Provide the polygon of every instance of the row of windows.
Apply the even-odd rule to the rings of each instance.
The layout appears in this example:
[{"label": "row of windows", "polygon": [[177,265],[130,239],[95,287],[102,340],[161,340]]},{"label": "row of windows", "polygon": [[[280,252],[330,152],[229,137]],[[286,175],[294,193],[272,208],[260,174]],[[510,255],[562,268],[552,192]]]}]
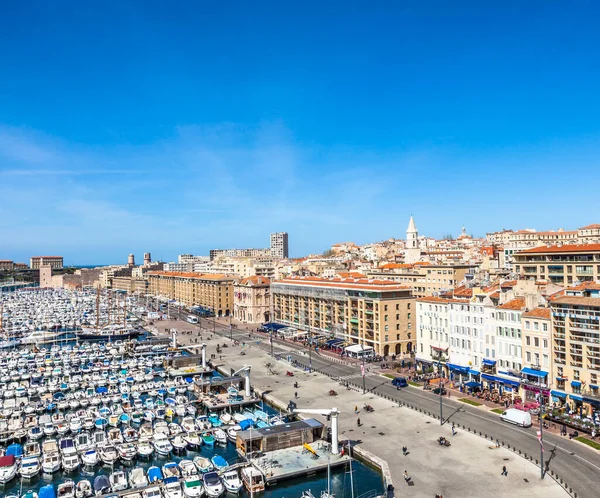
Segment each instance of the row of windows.
[{"label": "row of windows", "polygon": [[[531,330],[531,327],[532,323],[526,319],[525,324],[525,329],[527,330]],[[533,330],[538,332],[539,328],[539,322],[535,321],[533,323]],[[544,332],[548,331],[548,326],[547,322],[542,324],[542,329]]]}]

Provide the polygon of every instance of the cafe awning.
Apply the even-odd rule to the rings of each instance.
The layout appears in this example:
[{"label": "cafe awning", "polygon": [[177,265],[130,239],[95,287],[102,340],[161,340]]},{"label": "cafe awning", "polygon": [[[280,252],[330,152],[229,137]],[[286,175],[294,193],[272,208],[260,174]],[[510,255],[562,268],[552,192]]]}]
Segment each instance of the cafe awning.
[{"label": "cafe awning", "polygon": [[580,381],[576,381],[575,380],[571,381],[571,386],[574,387],[581,387],[582,383]]},{"label": "cafe awning", "polygon": [[567,395],[568,394],[558,391],[552,390],[551,393],[551,395],[557,397],[561,399],[566,399]]},{"label": "cafe awning", "polygon": [[449,369],[463,373],[467,373],[469,372],[469,368],[468,366],[464,366],[464,367],[459,365],[453,364],[448,363],[447,365]]},{"label": "cafe awning", "polygon": [[465,386],[469,388],[477,388],[481,387],[481,383],[473,381],[470,381],[465,383]]},{"label": "cafe awning", "polygon": [[486,366],[494,366],[496,364],[496,360],[484,359],[483,358],[482,364]]},{"label": "cafe awning", "polygon": [[534,376],[542,378],[546,377],[549,373],[547,372],[527,367],[522,369],[522,374]]}]

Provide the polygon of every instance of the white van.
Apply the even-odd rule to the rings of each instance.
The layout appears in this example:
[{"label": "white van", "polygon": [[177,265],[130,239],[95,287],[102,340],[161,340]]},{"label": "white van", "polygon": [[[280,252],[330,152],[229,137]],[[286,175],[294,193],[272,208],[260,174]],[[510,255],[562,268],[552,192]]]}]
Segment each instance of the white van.
[{"label": "white van", "polygon": [[524,427],[532,427],[531,413],[517,409],[510,408],[503,412],[501,416],[500,415],[501,420],[517,425]]}]

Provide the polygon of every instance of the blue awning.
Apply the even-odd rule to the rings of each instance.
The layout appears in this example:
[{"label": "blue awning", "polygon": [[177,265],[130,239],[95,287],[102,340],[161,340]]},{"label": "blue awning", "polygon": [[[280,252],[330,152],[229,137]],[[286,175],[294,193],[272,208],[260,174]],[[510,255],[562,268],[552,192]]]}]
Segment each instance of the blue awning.
[{"label": "blue awning", "polygon": [[465,386],[469,388],[477,388],[481,387],[481,383],[473,381],[470,381],[465,383]]},{"label": "blue awning", "polygon": [[469,367],[467,366],[465,367],[458,365],[448,363],[447,365],[450,370],[453,370],[458,371],[462,373],[468,373],[469,371]]},{"label": "blue awning", "polygon": [[520,386],[520,382],[502,378],[497,378],[498,381],[506,385],[512,386],[517,388]]},{"label": "blue awning", "polygon": [[496,360],[483,359],[483,360],[482,364],[486,366],[494,366],[496,364]]},{"label": "blue awning", "polygon": [[596,406],[600,406],[600,400],[598,399],[589,398],[584,396],[583,399],[583,401],[587,402]]},{"label": "blue awning", "polygon": [[579,381],[571,381],[571,386],[576,387],[581,387],[582,383]]},{"label": "blue awning", "polygon": [[523,368],[522,370],[522,374],[534,376],[542,378],[547,376],[548,372],[530,368]]},{"label": "blue awning", "polygon": [[583,400],[582,396],[578,395],[570,394],[569,397],[574,400],[579,401],[583,401]]},{"label": "blue awning", "polygon": [[487,374],[483,373],[481,374],[481,378],[486,380],[495,382],[496,380],[496,378],[492,375]]},{"label": "blue awning", "polygon": [[552,390],[551,393],[551,395],[562,399],[566,399],[567,396],[566,393],[565,393],[558,391]]},{"label": "blue awning", "polygon": [[480,372],[476,370],[471,369],[470,368],[468,373],[472,375],[476,375],[476,376],[480,375]]},{"label": "blue awning", "polygon": [[588,386],[592,389],[598,389],[598,386],[593,384],[591,384]]}]

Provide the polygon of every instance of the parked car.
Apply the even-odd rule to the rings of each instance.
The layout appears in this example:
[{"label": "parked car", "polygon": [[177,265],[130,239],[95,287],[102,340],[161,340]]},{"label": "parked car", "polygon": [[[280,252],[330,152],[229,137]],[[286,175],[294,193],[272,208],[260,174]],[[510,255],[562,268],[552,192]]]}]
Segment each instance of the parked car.
[{"label": "parked car", "polygon": [[393,386],[397,387],[397,389],[401,388],[402,387],[407,387],[408,385],[408,383],[405,377],[395,377],[391,382]]}]

